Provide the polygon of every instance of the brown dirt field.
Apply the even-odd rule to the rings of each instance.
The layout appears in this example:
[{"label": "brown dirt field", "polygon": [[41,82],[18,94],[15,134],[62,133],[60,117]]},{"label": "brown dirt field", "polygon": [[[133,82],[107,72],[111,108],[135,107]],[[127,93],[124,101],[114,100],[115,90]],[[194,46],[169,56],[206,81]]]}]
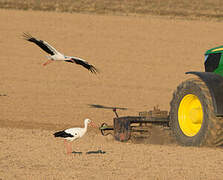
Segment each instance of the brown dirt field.
[{"label": "brown dirt field", "polygon": [[173,17],[175,18],[178,17],[188,19],[213,19],[223,21],[223,2],[218,0],[130,0],[132,1],[124,0],[15,0],[0,0],[0,8],[11,9],[34,10],[48,11],[65,12],[76,12],[87,13],[102,14],[125,15],[137,16],[140,15],[153,15]]},{"label": "brown dirt field", "polygon": [[[170,19],[157,17],[128,17],[47,12],[6,10],[0,9],[0,16],[0,96],[0,127],[0,179],[100,179],[181,179],[196,180],[201,179],[218,180],[222,179],[223,153],[222,148],[212,148],[182,147],[177,145],[168,137],[166,132],[157,130],[148,140],[141,142],[130,141],[126,143],[115,142],[111,136],[104,137],[95,129],[90,128],[89,132],[81,139],[73,143],[74,150],[83,152],[83,155],[67,155],[62,140],[54,138],[52,134],[56,131],[65,128],[83,125],[83,119],[88,117],[98,124],[105,122],[111,124],[114,116],[112,110],[92,108],[88,105],[93,104],[129,108],[124,111],[119,111],[119,115],[136,115],[140,111],[152,109],[154,105],[158,105],[162,109],[169,110],[169,104],[174,90],[181,81],[191,77],[183,73],[187,71],[203,71],[203,54],[208,49],[222,44],[221,36],[223,27],[222,23],[207,21],[194,21]],[[41,66],[46,60],[45,53],[33,44],[25,41],[21,38],[22,32],[29,32],[35,36],[48,42],[64,54],[82,57],[94,65],[100,70],[100,74],[94,76],[79,66],[62,62],[55,62],[45,67]],[[88,155],[84,152],[100,149],[107,152],[102,155]]]}]

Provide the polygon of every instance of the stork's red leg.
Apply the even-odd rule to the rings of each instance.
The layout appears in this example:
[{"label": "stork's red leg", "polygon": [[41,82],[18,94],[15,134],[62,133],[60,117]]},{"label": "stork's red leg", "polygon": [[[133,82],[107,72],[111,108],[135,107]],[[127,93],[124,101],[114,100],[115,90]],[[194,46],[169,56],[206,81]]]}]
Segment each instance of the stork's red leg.
[{"label": "stork's red leg", "polygon": [[66,147],[67,153],[67,154],[71,154],[72,152],[71,142],[68,142],[65,138],[64,142]]},{"label": "stork's red leg", "polygon": [[71,154],[72,153],[72,149],[71,142],[67,143],[69,144],[69,154]]},{"label": "stork's red leg", "polygon": [[49,60],[42,65],[45,66],[48,64],[53,62],[53,60]]},{"label": "stork's red leg", "polygon": [[68,155],[70,151],[70,150],[68,142],[65,138],[64,141],[64,143],[66,147],[67,153]]}]

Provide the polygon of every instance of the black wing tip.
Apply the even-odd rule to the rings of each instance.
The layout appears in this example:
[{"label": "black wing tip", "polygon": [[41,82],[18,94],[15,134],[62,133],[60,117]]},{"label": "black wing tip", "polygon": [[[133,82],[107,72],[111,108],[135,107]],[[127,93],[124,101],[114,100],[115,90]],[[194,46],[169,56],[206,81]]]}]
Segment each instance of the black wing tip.
[{"label": "black wing tip", "polygon": [[23,32],[23,35],[22,35],[25,40],[30,40],[28,39],[32,38],[31,34],[27,32]]},{"label": "black wing tip", "polygon": [[65,130],[61,131],[59,131],[54,133],[54,135],[53,133],[54,137],[61,137],[62,138],[73,137],[73,135],[65,132]]},{"label": "black wing tip", "polygon": [[66,60],[64,61],[73,63],[75,62],[77,64],[81,65],[85,68],[89,70],[91,73],[95,74],[99,73],[99,70],[92,65],[91,65],[86,61],[82,59],[76,58],[71,58],[71,60]]},{"label": "black wing tip", "polygon": [[53,133],[54,137],[61,137],[58,135],[60,135],[62,131],[57,131],[59,132],[55,132],[54,135]]},{"label": "black wing tip", "polygon": [[23,36],[22,34],[24,40],[31,41],[31,42],[36,39],[28,32],[23,32]]},{"label": "black wing tip", "polygon": [[90,65],[89,71],[94,74],[96,74],[100,72],[99,70],[92,65]]}]

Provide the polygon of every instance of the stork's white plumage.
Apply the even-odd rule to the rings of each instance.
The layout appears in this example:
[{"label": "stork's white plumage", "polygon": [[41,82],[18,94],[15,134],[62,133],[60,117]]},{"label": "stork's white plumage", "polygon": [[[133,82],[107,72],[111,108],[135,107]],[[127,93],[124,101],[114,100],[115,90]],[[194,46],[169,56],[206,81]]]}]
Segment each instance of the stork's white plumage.
[{"label": "stork's white plumage", "polygon": [[71,142],[72,141],[73,141],[80,138],[87,132],[87,128],[88,124],[93,126],[95,127],[94,123],[89,119],[85,119],[84,122],[84,128],[71,128],[61,131],[59,131],[53,134],[55,135],[53,136],[58,137],[66,139],[65,140],[66,147],[67,149],[67,154],[72,153]]},{"label": "stork's white plumage", "polygon": [[47,56],[47,57],[49,60],[45,63],[43,64],[44,66],[54,61],[62,61],[79,64],[80,65],[87,69],[91,72],[93,73],[97,73],[98,71],[94,66],[90,64],[86,61],[80,58],[71,56],[66,56],[59,52],[53,47],[45,41],[41,40],[39,40],[36,38],[35,38],[28,33],[24,33],[23,36],[25,40],[35,43],[37,45],[47,53],[51,56]]}]

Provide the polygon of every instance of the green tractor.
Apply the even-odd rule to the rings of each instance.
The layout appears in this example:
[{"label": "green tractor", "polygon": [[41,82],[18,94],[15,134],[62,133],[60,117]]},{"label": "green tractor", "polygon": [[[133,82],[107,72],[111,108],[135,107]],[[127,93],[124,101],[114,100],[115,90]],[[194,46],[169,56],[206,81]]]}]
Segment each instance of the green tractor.
[{"label": "green tractor", "polygon": [[200,146],[204,145],[211,146],[218,146],[223,144],[223,45],[206,51],[205,56],[205,72],[188,72],[185,74],[192,74],[197,76],[198,78],[189,79],[181,83],[177,88],[173,94],[172,100],[170,104],[169,125],[178,143],[182,145],[191,146]]}]

